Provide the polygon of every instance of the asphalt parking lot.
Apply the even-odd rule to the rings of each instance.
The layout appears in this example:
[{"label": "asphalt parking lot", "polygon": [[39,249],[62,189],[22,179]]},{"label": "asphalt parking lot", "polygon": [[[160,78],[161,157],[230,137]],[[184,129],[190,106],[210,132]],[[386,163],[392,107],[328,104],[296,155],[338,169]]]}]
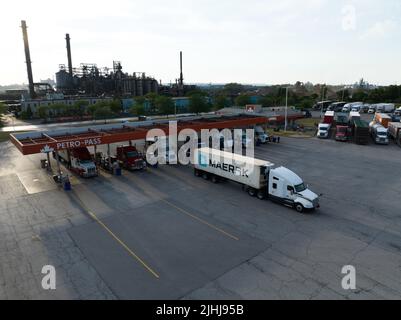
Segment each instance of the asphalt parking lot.
[{"label": "asphalt parking lot", "polygon": [[[401,188],[401,149],[393,144],[387,146],[343,144],[330,140],[281,138],[281,143],[256,147],[256,157],[286,166],[300,175],[315,192],[324,194],[321,200],[321,209],[312,214],[301,215],[286,207],[249,197],[238,185],[231,183],[214,184],[195,177],[190,167],[164,166],[144,172],[123,172],[123,176],[115,177],[104,172],[95,179],[73,179],[73,192],[66,192],[58,188],[40,168],[39,156],[23,156],[9,143],[0,143],[0,298],[45,299],[290,299],[401,299],[401,205],[399,196]],[[57,273],[57,290],[47,292],[41,288],[41,267],[47,264],[55,265]],[[357,271],[357,291],[344,291],[341,286],[341,268],[346,265],[354,265]]]}]

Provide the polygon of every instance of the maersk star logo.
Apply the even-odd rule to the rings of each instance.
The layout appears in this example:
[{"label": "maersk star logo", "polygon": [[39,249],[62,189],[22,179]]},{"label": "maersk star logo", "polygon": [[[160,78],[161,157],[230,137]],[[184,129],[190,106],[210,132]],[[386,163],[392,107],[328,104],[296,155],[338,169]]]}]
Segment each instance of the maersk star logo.
[{"label": "maersk star logo", "polygon": [[41,148],[41,153],[49,153],[54,151],[54,148],[52,148],[47,145],[45,145],[45,146],[42,150]]},{"label": "maersk star logo", "polygon": [[199,160],[198,158],[199,162],[199,165],[203,167],[208,167],[208,157],[199,153],[199,158],[198,156]]}]

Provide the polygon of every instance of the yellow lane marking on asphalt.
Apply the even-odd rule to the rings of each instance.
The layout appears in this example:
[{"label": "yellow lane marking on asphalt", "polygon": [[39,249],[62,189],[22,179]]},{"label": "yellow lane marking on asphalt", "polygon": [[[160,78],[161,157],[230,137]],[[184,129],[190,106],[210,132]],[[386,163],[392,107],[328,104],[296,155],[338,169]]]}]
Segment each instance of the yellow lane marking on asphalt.
[{"label": "yellow lane marking on asphalt", "polygon": [[[215,226],[208,222],[175,205],[167,200],[163,199],[163,196],[157,197],[154,196],[154,192],[143,186],[149,186],[147,187],[154,188],[144,179],[142,179],[137,176],[136,175],[135,179],[129,179],[132,181],[148,196],[156,201],[160,201],[163,202],[188,216],[209,227],[221,233],[234,240],[238,241],[239,239],[238,237],[234,236],[220,228],[216,226]],[[149,173],[154,174],[158,170],[149,170]],[[142,183],[138,183],[138,179],[140,182]]]},{"label": "yellow lane marking on asphalt", "polygon": [[221,233],[234,240],[238,241],[240,239],[218,227],[213,225],[202,219],[179,207],[175,205],[167,200],[163,199],[161,199],[161,201],[176,209],[181,212],[190,217],[196,220]]},{"label": "yellow lane marking on asphalt", "polygon": [[81,204],[81,205],[93,219],[109,233],[126,251],[134,258],[148,271],[156,278],[159,279],[159,275],[142,259],[136,254],[109,228],[97,217],[95,213],[88,209],[87,207],[78,196],[74,193],[75,194],[77,199]]}]

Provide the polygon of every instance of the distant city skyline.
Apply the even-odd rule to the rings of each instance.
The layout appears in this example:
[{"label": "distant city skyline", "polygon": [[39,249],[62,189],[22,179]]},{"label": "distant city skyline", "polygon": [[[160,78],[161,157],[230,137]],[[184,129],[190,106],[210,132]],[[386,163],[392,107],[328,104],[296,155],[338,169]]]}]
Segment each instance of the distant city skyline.
[{"label": "distant city skyline", "polygon": [[396,0],[342,0],[338,1],[320,0],[245,1],[227,0],[200,0],[196,2],[180,0],[161,1],[127,0],[105,1],[82,1],[72,0],[62,7],[57,6],[50,0],[29,1],[25,0],[14,0],[3,3],[3,12],[7,12],[0,21],[2,33],[0,69],[0,86],[27,82],[26,68],[20,24],[22,19],[27,21],[34,80],[53,79],[59,64],[66,64],[65,34],[70,33],[73,65],[78,67],[80,63],[95,63],[100,67],[111,67],[113,60],[121,60],[124,72],[144,72],[165,83],[174,82],[179,76],[179,50],[184,52],[184,82],[222,84],[232,82],[270,85],[300,82],[325,83],[331,85],[350,85],[363,78],[370,83],[380,85],[398,84],[401,71],[401,63],[398,57],[401,47],[399,39],[401,34],[401,2]]}]

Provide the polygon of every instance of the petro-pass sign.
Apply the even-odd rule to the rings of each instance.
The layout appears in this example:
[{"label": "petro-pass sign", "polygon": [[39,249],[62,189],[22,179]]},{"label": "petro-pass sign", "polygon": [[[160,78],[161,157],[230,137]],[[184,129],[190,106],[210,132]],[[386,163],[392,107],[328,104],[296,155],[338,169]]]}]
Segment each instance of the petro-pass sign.
[{"label": "petro-pass sign", "polygon": [[100,137],[96,138],[89,138],[76,140],[70,141],[60,142],[56,143],[56,148],[57,150],[68,149],[83,147],[93,146],[102,144],[102,141]]}]

